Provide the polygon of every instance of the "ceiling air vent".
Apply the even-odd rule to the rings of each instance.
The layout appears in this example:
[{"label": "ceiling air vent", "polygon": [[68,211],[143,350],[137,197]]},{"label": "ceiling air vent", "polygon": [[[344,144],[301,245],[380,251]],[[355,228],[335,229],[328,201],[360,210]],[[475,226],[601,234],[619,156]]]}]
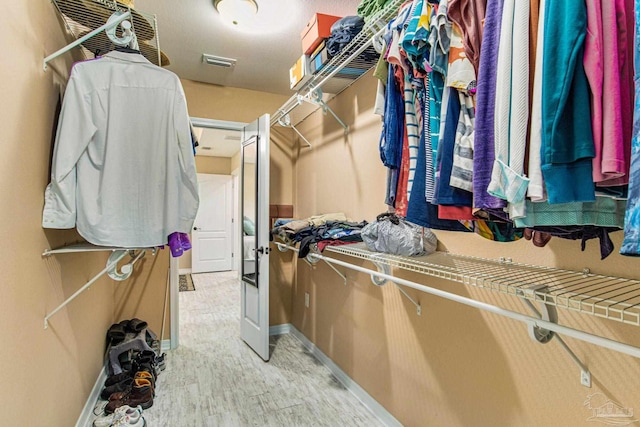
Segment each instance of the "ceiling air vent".
[{"label": "ceiling air vent", "polygon": [[217,66],[225,68],[233,68],[236,63],[236,59],[223,57],[207,54],[202,54],[202,62],[206,64],[211,65]]}]

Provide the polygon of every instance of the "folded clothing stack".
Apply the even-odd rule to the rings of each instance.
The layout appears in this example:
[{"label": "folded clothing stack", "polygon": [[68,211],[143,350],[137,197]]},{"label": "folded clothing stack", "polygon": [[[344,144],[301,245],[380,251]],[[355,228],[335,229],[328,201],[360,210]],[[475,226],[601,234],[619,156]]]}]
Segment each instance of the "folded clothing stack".
[{"label": "folded clothing stack", "polygon": [[286,242],[296,243],[300,241],[299,258],[305,258],[315,244],[321,252],[327,246],[343,245],[345,244],[361,242],[362,240],[360,233],[362,229],[367,223],[366,221],[358,222],[350,222],[343,213],[332,213],[322,215],[314,216],[301,220],[286,220],[276,221],[276,226],[271,231],[271,239],[276,237]]}]

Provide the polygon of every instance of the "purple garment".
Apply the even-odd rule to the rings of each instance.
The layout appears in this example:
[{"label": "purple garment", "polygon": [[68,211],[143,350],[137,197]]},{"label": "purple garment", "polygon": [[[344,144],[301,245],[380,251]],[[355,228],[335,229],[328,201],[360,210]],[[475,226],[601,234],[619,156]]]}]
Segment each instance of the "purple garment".
[{"label": "purple garment", "polygon": [[171,253],[173,257],[178,257],[182,256],[185,251],[191,249],[191,244],[188,236],[186,233],[174,232],[168,236],[168,245],[170,249]]},{"label": "purple garment", "polygon": [[475,132],[474,141],[473,206],[477,208],[501,208],[506,206],[506,201],[490,195],[487,190],[491,180],[492,168],[495,159],[494,144],[495,140],[494,127],[497,68],[499,42],[504,0],[487,0],[486,12],[481,49],[479,73],[477,83]]},{"label": "purple garment", "polygon": [[184,251],[190,250],[192,246],[189,237],[189,235],[185,233],[179,233],[180,242],[182,247]]}]

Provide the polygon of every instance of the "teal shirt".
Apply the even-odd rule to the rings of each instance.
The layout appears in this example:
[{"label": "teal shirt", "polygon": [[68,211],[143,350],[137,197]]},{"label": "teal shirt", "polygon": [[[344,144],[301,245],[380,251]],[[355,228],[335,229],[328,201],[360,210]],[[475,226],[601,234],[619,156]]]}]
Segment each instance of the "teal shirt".
[{"label": "teal shirt", "polygon": [[543,175],[550,204],[595,201],[595,195],[592,173],[592,159],[595,155],[595,151],[591,123],[590,99],[589,86],[583,64],[584,45],[587,23],[586,4],[582,1],[547,0],[544,19],[545,27],[542,103],[542,143],[541,154]]}]

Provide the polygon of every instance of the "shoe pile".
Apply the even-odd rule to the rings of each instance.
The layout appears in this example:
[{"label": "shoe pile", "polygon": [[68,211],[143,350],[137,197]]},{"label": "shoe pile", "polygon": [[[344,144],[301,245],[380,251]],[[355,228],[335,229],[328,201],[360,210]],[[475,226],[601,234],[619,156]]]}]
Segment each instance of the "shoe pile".
[{"label": "shoe pile", "polygon": [[96,406],[95,415],[102,415],[94,421],[94,426],[99,427],[122,426],[145,426],[145,421],[141,411],[152,406],[156,388],[156,379],[159,372],[165,369],[165,353],[159,354],[159,343],[155,338],[155,334],[147,328],[147,323],[138,319],[123,321],[110,327],[107,333],[110,375],[106,380],[100,397],[103,401]]},{"label": "shoe pile", "polygon": [[[109,427],[126,426],[143,427],[147,424],[142,414],[143,409],[139,406],[134,408],[127,405],[117,408],[112,414],[102,415],[95,419],[93,423],[94,427]],[[98,415],[104,412],[104,404],[99,403],[94,410],[94,413]]]}]

